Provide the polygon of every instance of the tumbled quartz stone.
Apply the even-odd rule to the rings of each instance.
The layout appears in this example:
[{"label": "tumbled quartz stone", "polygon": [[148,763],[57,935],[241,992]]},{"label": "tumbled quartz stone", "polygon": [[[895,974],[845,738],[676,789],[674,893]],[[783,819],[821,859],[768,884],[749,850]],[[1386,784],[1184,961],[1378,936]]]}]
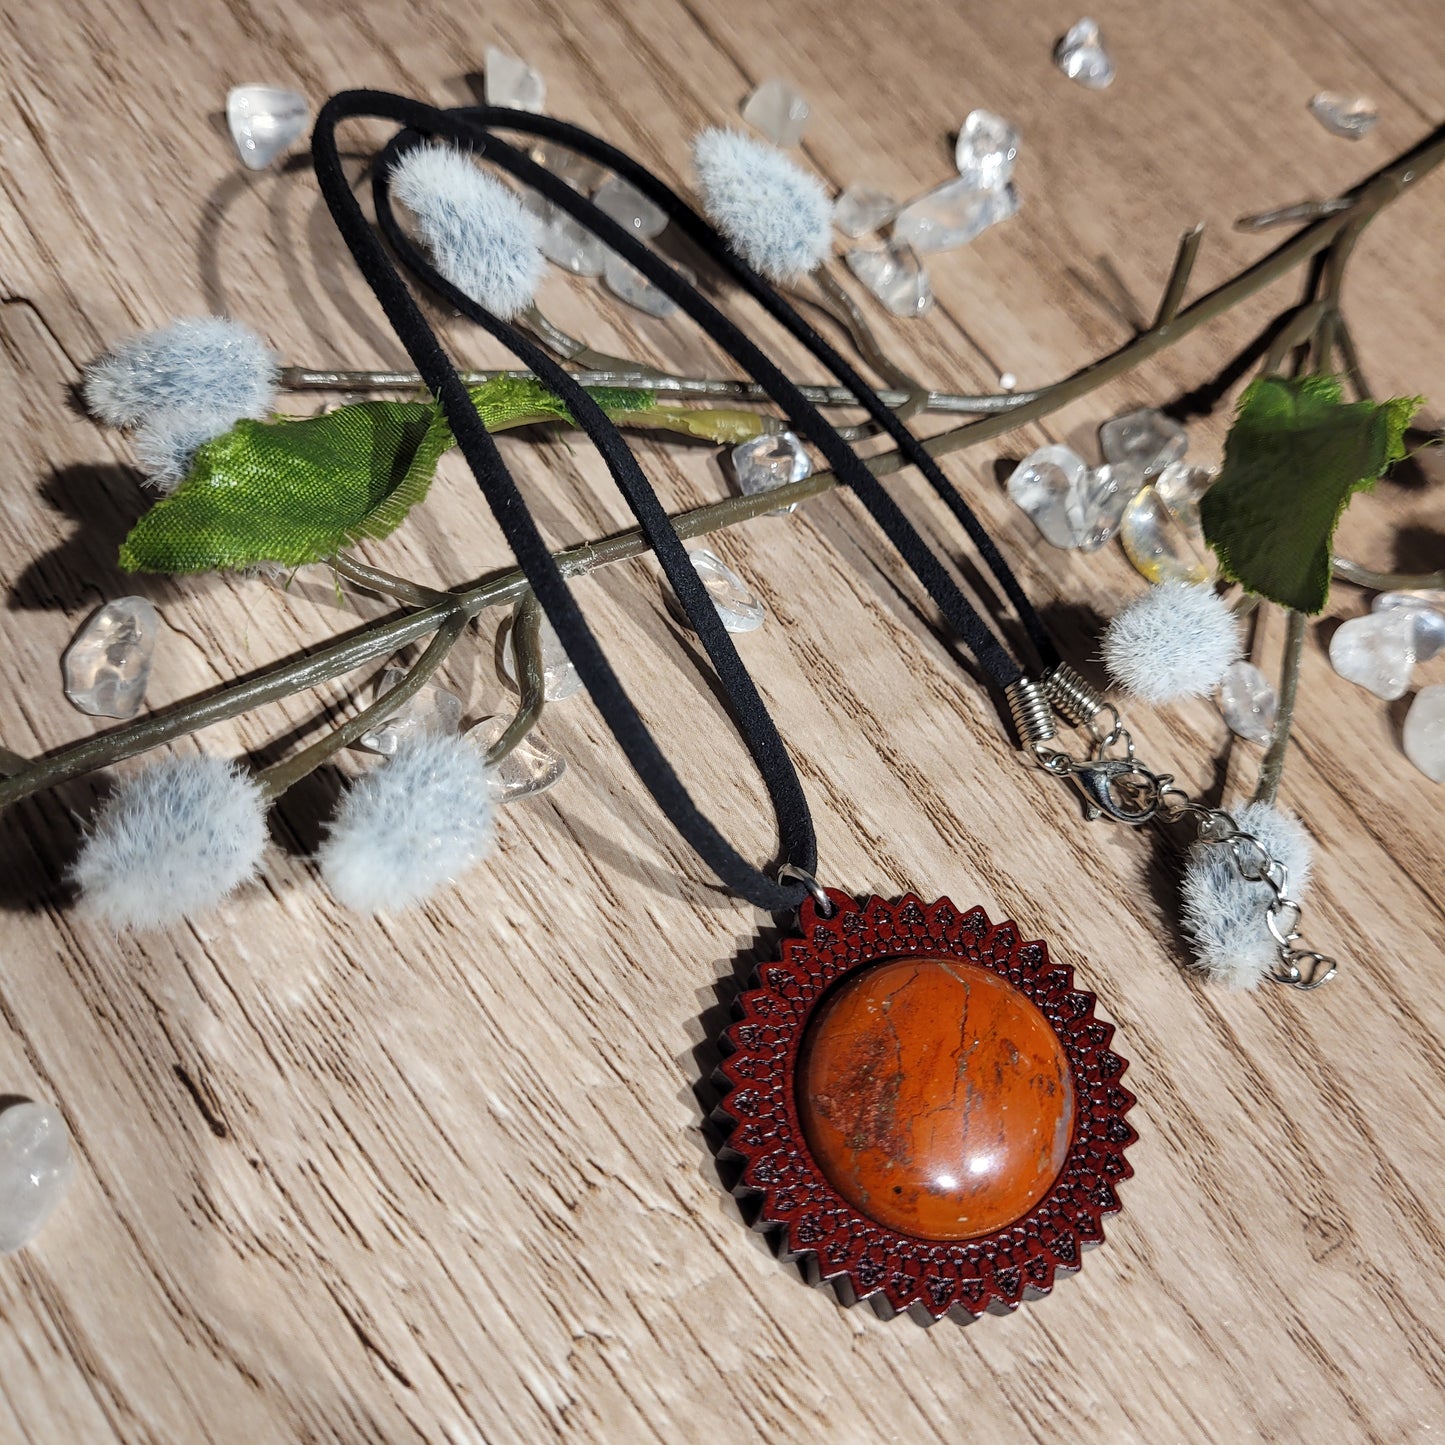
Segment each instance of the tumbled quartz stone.
[{"label": "tumbled quartz stone", "polygon": [[960,131],[955,149],[955,158],[960,177],[975,188],[982,190],[996,190],[1007,184],[1011,178],[1019,147],[1019,131],[999,115],[977,108],[968,114]]},{"label": "tumbled quartz stone", "polygon": [[1437,783],[1445,781],[1445,684],[1435,684],[1421,689],[1412,702],[1403,726],[1403,746],[1408,759],[1423,773]]},{"label": "tumbled quartz stone", "polygon": [[646,198],[634,187],[617,177],[611,177],[600,186],[593,197],[594,204],[605,214],[624,228],[630,230],[639,238],[645,240],[657,238],[667,226],[666,213]]},{"label": "tumbled quartz stone", "polygon": [[1339,675],[1368,689],[1387,701],[1398,699],[1407,691],[1416,658],[1414,624],[1410,609],[1392,608],[1343,622],[1331,638],[1329,648],[1331,663]]},{"label": "tumbled quartz stone", "polygon": [[1240,660],[1231,664],[1225,671],[1219,684],[1219,708],[1226,722],[1235,735],[1264,746],[1271,742],[1277,713],[1277,698],[1275,690],[1260,669],[1248,661]]},{"label": "tumbled quartz stone", "polygon": [[251,170],[264,170],[303,134],[309,117],[309,107],[304,97],[295,91],[263,85],[242,85],[228,91],[226,114],[231,137],[243,164]]},{"label": "tumbled quartz stone", "polygon": [[[566,770],[566,761],[539,738],[534,728],[502,759],[488,768],[488,783],[494,801],[500,804],[511,803],[546,792],[560,781]],[[482,719],[466,733],[466,738],[484,754],[499,740],[510,724],[511,718],[498,715]]]},{"label": "tumbled quartz stone", "polygon": [[894,239],[908,244],[920,252],[939,251],[959,247],[972,241],[990,227],[1015,215],[1020,207],[1016,189],[1009,183],[996,190],[979,190],[963,177],[944,184],[908,203],[899,213],[893,228]]},{"label": "tumbled quartz stone", "polygon": [[1054,546],[1067,549],[1079,546],[1080,541],[1069,506],[1087,479],[1089,469],[1083,459],[1063,445],[1046,445],[1023,459],[1009,478],[1008,495],[1034,522],[1046,539]]},{"label": "tumbled quartz stone", "polygon": [[540,73],[522,61],[491,45],[486,49],[484,78],[487,104],[532,113],[540,113],[544,110],[546,94],[545,80]]},{"label": "tumbled quartz stone", "polygon": [[1097,22],[1087,16],[1074,24],[1057,44],[1054,56],[1057,67],[1067,76],[1087,88],[1102,89],[1111,85],[1115,75],[1114,64],[1105,47]]},{"label": "tumbled quartz stone", "polygon": [[897,203],[891,196],[875,188],[854,185],[847,188],[837,197],[833,209],[833,221],[835,226],[849,237],[857,239],[876,232],[897,214]]},{"label": "tumbled quartz stone", "polygon": [[[761,627],[766,619],[766,610],[740,576],[710,550],[698,547],[689,553],[689,558],[726,630],[730,633],[750,632]],[[690,627],[691,622],[672,588],[664,583],[667,604],[677,620]]]},{"label": "tumbled quartz stone", "polygon": [[0,1253],[9,1254],[29,1244],[63,1198],[74,1173],[74,1160],[63,1118],[55,1107],[30,1100],[13,1104],[0,1113]]},{"label": "tumbled quartz stone", "polygon": [[98,609],[80,628],[61,659],[65,695],[76,708],[91,715],[130,719],[141,710],[149,683],[159,623],[157,609],[145,598],[132,596],[118,599]]},{"label": "tumbled quartz stone", "polygon": [[1158,484],[1145,484],[1129,501],[1122,515],[1119,530],[1121,544],[1135,568],[1152,583],[1175,581],[1195,583],[1206,581],[1212,574],[1212,553],[1205,543],[1200,526],[1197,503],[1185,497],[1171,506]]},{"label": "tumbled quartz stone", "polygon": [[905,318],[915,318],[923,315],[932,307],[934,298],[930,282],[916,253],[911,246],[895,240],[882,250],[853,249],[847,252],[846,261],[853,273],[893,315]]},{"label": "tumbled quartz stone", "polygon": [[[459,730],[462,713],[462,701],[457,695],[434,683],[427,683],[417,694],[359,738],[356,747],[386,756],[394,755],[403,739],[421,732],[454,734]],[[399,665],[390,665],[383,672],[374,687],[374,699],[378,699],[401,683],[410,669]]]},{"label": "tumbled quartz stone", "polygon": [[[754,495],[802,480],[812,473],[812,461],[799,438],[791,430],[776,434],[756,437],[733,448],[731,458],[740,489],[745,495]],[[791,512],[793,507],[777,508],[779,514]]]},{"label": "tumbled quartz stone", "polygon": [[544,141],[534,148],[533,155],[537,162],[577,190],[589,194],[602,184],[608,173],[601,165],[563,145]]},{"label": "tumbled quartz stone", "polygon": [[1320,92],[1309,101],[1309,110],[1326,130],[1337,136],[1354,140],[1362,139],[1378,122],[1378,112],[1374,104],[1364,97],[1333,92]]},{"label": "tumbled quartz stone", "polygon": [[1372,611],[1378,613],[1393,610],[1404,610],[1411,617],[1413,641],[1417,662],[1429,661],[1445,648],[1445,589],[1414,591],[1389,591],[1378,594],[1372,604]]},{"label": "tumbled quartz stone", "polygon": [[1181,461],[1168,463],[1153,480],[1153,484],[1162,500],[1171,508],[1193,508],[1197,527],[1197,504],[1217,478],[1217,473],[1210,468],[1193,466]]},{"label": "tumbled quartz stone", "polygon": [[1102,547],[1118,533],[1128,505],[1140,488],[1140,473],[1131,463],[1106,463],[1089,471],[1067,505],[1071,526],[1080,539],[1076,544],[1081,550],[1094,551]]},{"label": "tumbled quartz stone", "polygon": [[1154,408],[1141,408],[1113,418],[1103,424],[1099,432],[1101,448],[1106,461],[1113,463],[1129,462],[1135,465],[1147,481],[1184,456],[1188,446],[1188,437],[1184,428]]},{"label": "tumbled quartz stone", "polygon": [[603,272],[608,289],[629,305],[652,316],[663,318],[673,315],[677,310],[676,303],[633,266],[609,249],[606,253]]},{"label": "tumbled quartz stone", "polygon": [[593,233],[559,207],[533,191],[526,196],[526,206],[541,222],[539,240],[544,255],[556,265],[578,276],[595,277],[603,273],[609,250]]},{"label": "tumbled quartz stone", "polygon": [[784,148],[796,146],[800,141],[810,114],[810,107],[801,93],[786,81],[777,78],[766,80],[755,89],[744,104],[741,112],[743,119],[776,145]]},{"label": "tumbled quartz stone", "polygon": [[[543,616],[540,630],[540,649],[546,702],[556,702],[565,700],[576,694],[582,686],[582,681],[549,620]],[[516,687],[517,671],[513,648],[516,615],[515,610],[508,625],[508,632],[501,659],[504,676]]]}]

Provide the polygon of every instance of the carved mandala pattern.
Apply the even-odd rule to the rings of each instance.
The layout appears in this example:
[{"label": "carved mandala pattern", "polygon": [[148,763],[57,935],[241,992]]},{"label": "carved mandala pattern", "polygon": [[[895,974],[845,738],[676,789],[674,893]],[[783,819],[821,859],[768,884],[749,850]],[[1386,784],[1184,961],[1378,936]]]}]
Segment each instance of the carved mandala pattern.
[{"label": "carved mandala pattern", "polygon": [[[885,1317],[901,1310],[928,1324],[949,1315],[966,1322],[986,1311],[1005,1313],[1051,1289],[1056,1273],[1077,1271],[1082,1249],[1103,1241],[1102,1217],[1121,1208],[1114,1186],[1133,1172],[1123,1153],[1137,1136],[1123,1117],[1136,1101],[1118,1082],[1128,1064],[1108,1048],[1114,1026],[1094,1018],[1095,996],[1074,986],[1072,969],[1051,962],[1043,942],[1024,942],[1012,921],[991,925],[981,907],[962,912],[946,899],[928,905],[911,893],[894,903],[875,897],[863,903],[829,889],[835,913],[822,920],[811,898],[801,908],[799,937],[783,940],[780,960],[760,967],[756,984],[737,1000],[738,1019],[723,1034],[730,1051],[719,1071],[726,1090],[718,1112],[730,1126],[729,1147],[744,1161],[735,1194],[762,1196],[758,1227],[782,1230],[784,1247],[810,1277],[833,1282],[845,1304],[868,1298]],[[831,1186],[807,1148],[792,1087],[801,1041],[819,1000],[839,978],[866,965],[911,954],[953,957],[998,973],[1030,999],[1054,1028],[1068,1060],[1077,1101],[1074,1134],[1059,1177],[1025,1215],[991,1234],[955,1242],[936,1242],[898,1233],[864,1216]]]}]

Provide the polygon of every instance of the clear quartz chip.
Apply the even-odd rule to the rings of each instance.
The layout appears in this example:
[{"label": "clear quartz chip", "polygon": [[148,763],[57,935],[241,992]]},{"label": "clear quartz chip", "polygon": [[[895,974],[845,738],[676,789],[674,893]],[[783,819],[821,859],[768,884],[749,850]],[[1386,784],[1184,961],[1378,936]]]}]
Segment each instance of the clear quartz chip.
[{"label": "clear quartz chip", "polygon": [[588,194],[595,190],[606,179],[607,173],[602,166],[568,147],[553,142],[542,142],[534,148],[533,155],[537,162],[579,191]]},{"label": "clear quartz chip", "polygon": [[[1206,581],[1213,574],[1213,555],[1204,540],[1196,500],[1186,495],[1166,492],[1163,475],[1153,483],[1146,484],[1129,500],[1120,522],[1119,535],[1122,546],[1135,568],[1151,582],[1177,581],[1195,583]],[[1175,463],[1186,471],[1201,471]]]},{"label": "clear quartz chip", "polygon": [[[582,686],[582,681],[549,620],[544,616],[541,621],[540,636],[540,647],[544,684],[544,695],[547,702],[563,701],[577,693]],[[503,676],[515,687],[517,683],[517,671],[513,648],[516,609],[507,624],[508,631],[501,653]]]},{"label": "clear quartz chip", "polygon": [[1408,689],[1416,657],[1415,630],[1412,609],[1389,608],[1346,621],[1335,630],[1329,645],[1330,660],[1337,674],[1369,690],[1389,702],[1402,697]]},{"label": "clear quartz chip", "polygon": [[983,109],[975,109],[968,114],[960,130],[955,149],[955,160],[960,177],[976,189],[990,191],[999,189],[1010,181],[1021,140],[1017,129],[1002,117]]},{"label": "clear quartz chip", "polygon": [[241,85],[228,91],[226,111],[228,127],[241,161],[247,168],[260,171],[268,167],[304,133],[309,116],[309,107],[304,97],[295,91],[264,85]]},{"label": "clear quartz chip", "polygon": [[1445,648],[1445,588],[1414,591],[1389,591],[1378,594],[1372,602],[1372,612],[1377,613],[1394,610],[1406,610],[1412,621],[1412,637],[1417,662],[1425,662],[1432,659]]},{"label": "clear quartz chip", "polygon": [[845,189],[836,199],[833,210],[833,224],[849,238],[858,239],[876,232],[893,218],[899,208],[894,198],[882,191],[868,186],[854,185]]},{"label": "clear quartz chip", "polygon": [[1219,684],[1219,708],[1226,722],[1236,736],[1266,746],[1272,739],[1277,711],[1277,698],[1275,690],[1261,670],[1249,661],[1240,660],[1233,663],[1227,668]]},{"label": "clear quartz chip", "polygon": [[629,305],[652,316],[663,318],[673,315],[677,309],[676,303],[632,265],[608,249],[605,256],[603,275],[609,290]]},{"label": "clear quartz chip", "polygon": [[1309,110],[1326,130],[1337,136],[1354,140],[1362,139],[1377,123],[1379,118],[1376,106],[1363,96],[1331,92],[1321,92],[1312,97],[1309,103]]},{"label": "clear quartz chip", "polygon": [[[416,733],[427,732],[454,734],[459,730],[462,713],[462,701],[457,695],[432,682],[428,682],[412,698],[360,737],[356,747],[390,757],[394,755],[403,739]],[[383,672],[374,687],[374,699],[378,699],[401,683],[407,675],[409,668],[392,663]]]},{"label": "clear quartz chip", "polygon": [[1106,462],[1130,462],[1139,468],[1145,481],[1151,479],[1182,458],[1188,448],[1188,435],[1183,427],[1154,408],[1141,408],[1113,418],[1103,424],[1099,432],[1101,448]]},{"label": "clear quartz chip", "polygon": [[61,659],[65,695],[76,708],[91,715],[127,719],[134,717],[142,707],[151,674],[160,616],[150,600],[136,596],[121,598],[102,606],[80,627]]},{"label": "clear quartz chip", "polygon": [[1403,746],[1407,757],[1424,774],[1437,783],[1445,782],[1445,684],[1434,684],[1421,689],[1412,702],[1403,725]]},{"label": "clear quartz chip", "polygon": [[[732,448],[731,459],[740,490],[746,495],[754,495],[802,480],[812,473],[812,461],[797,435],[789,430],[773,435],[759,436]],[[790,513],[796,505],[777,509],[778,514]]]},{"label": "clear quartz chip", "polygon": [[[488,770],[488,781],[494,801],[500,804],[512,803],[547,791],[560,781],[566,770],[566,761],[541,740],[534,728],[502,759]],[[482,719],[464,734],[469,741],[485,754],[500,738],[510,724],[511,718],[498,715]]]},{"label": "clear quartz chip", "polygon": [[796,146],[800,141],[810,114],[810,107],[801,93],[787,81],[774,78],[762,82],[750,95],[742,107],[741,116],[775,145],[785,148]]},{"label": "clear quartz chip", "polygon": [[602,275],[609,252],[605,244],[589,230],[559,207],[535,192],[528,192],[524,203],[541,222],[540,235],[541,249],[550,261],[573,274],[589,277]]},{"label": "clear quartz chip", "polygon": [[[689,553],[690,560],[725,628],[730,633],[745,633],[761,628],[766,618],[766,610],[741,577],[710,550],[698,547]],[[664,582],[664,592],[669,609],[683,625],[691,626],[690,620],[673,590]]]},{"label": "clear quartz chip", "polygon": [[1046,445],[1024,458],[1014,470],[1007,483],[1009,496],[1034,522],[1047,541],[1057,547],[1067,549],[1078,547],[1081,540],[1075,525],[1071,504],[1087,480],[1089,469],[1083,459],[1063,445]]},{"label": "clear quartz chip", "polygon": [[846,253],[847,264],[854,274],[892,314],[906,319],[924,315],[933,305],[933,293],[929,279],[914,249],[905,243],[895,240],[881,250],[853,249]]},{"label": "clear quartz chip", "polygon": [[1105,463],[1089,470],[1067,507],[1071,525],[1080,540],[1076,544],[1081,550],[1094,551],[1102,547],[1118,533],[1127,507],[1140,488],[1141,477],[1137,468],[1130,462]]},{"label": "clear quartz chip", "polygon": [[1116,67],[1105,46],[1097,22],[1089,17],[1083,17],[1073,25],[1055,47],[1054,57],[1056,65],[1067,77],[1088,88],[1103,89],[1113,83]]},{"label": "clear quartz chip", "polygon": [[546,90],[545,80],[540,73],[522,61],[493,46],[488,46],[485,55],[484,81],[487,104],[532,113],[541,113],[545,108]]},{"label": "clear quartz chip", "polygon": [[918,252],[938,251],[955,248],[971,242],[990,227],[1015,215],[1020,207],[1017,189],[1010,183],[994,190],[979,190],[962,176],[918,197],[903,207],[894,223],[893,234],[895,240],[910,245]]},{"label": "clear quartz chip", "polygon": [[624,228],[632,231],[639,239],[648,240],[658,237],[667,226],[667,217],[664,211],[646,198],[633,186],[614,175],[602,183],[592,199],[601,211]]},{"label": "clear quartz chip", "polygon": [[74,1160],[64,1121],[58,1110],[49,1105],[27,1100],[8,1105],[0,1114],[0,1255],[20,1250],[34,1238],[65,1195],[74,1173]]},{"label": "clear quartz chip", "polygon": [[1128,463],[1091,468],[1069,447],[1053,444],[1040,448],[1020,462],[1008,481],[1009,496],[1034,522],[1049,543],[1063,549],[1098,550],[1116,534],[1126,507],[1139,488],[1139,473]]}]

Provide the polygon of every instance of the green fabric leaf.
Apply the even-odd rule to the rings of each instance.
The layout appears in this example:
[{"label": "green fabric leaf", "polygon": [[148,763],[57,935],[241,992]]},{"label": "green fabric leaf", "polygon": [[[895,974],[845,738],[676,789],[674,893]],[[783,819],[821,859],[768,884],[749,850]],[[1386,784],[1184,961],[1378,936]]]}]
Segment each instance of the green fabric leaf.
[{"label": "green fabric leaf", "polygon": [[[275,562],[290,567],[323,560],[359,539],[388,536],[427,494],[440,459],[455,441],[441,410],[434,402],[367,402],[340,407],[320,417],[266,422],[242,420],[229,432],[199,447],[185,482],[143,516],[121,546],[120,564],[127,571],[182,573]],[[750,412],[658,406],[656,394],[637,389],[602,387],[588,389],[607,414],[622,425],[666,428],[722,442],[737,442],[760,434],[763,419]],[[503,377],[471,390],[471,397],[484,423],[493,431],[574,419],[558,397],[534,379]]]},{"label": "green fabric leaf", "polygon": [[1370,489],[1388,465],[1404,456],[1404,434],[1421,398],[1397,398],[1383,402],[1343,403],[1337,378],[1264,376],[1247,388],[1226,442],[1222,473],[1199,504],[1205,537],[1218,556],[1222,575],[1281,605],[1310,615],[1322,612],[1329,594],[1332,540],[1338,521],[1354,492]]},{"label": "green fabric leaf", "polygon": [[245,420],[198,450],[186,481],[144,515],[121,546],[120,565],[127,571],[180,573],[274,562],[291,567],[324,559],[358,538],[386,536],[426,494],[440,456],[454,443],[449,429],[434,403],[371,402],[345,406],[317,418],[263,422]]}]

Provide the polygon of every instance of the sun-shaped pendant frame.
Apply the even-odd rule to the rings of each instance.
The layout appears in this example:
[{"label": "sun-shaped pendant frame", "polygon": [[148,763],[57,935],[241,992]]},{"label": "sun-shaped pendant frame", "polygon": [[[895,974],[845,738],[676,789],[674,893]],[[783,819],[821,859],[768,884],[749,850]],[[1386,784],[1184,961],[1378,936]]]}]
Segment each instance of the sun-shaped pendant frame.
[{"label": "sun-shaped pendant frame", "polygon": [[[1119,1082],[1128,1064],[1108,1047],[1115,1029],[1094,1016],[1096,996],[1075,986],[1071,967],[1051,961],[1043,941],[1024,941],[1013,921],[991,924],[982,907],[960,910],[946,898],[927,904],[911,893],[893,903],[875,896],[862,903],[840,892],[826,890],[834,912],[825,919],[811,897],[801,905],[798,936],[783,940],[780,960],[759,967],[756,986],[740,994],[736,1021],[724,1031],[719,1079],[726,1090],[716,1110],[728,1133],[727,1148],[743,1162],[733,1193],[762,1199],[755,1228],[782,1232],[782,1248],[812,1282],[831,1282],[845,1306],[865,1299],[885,1318],[904,1310],[926,1325],[948,1316],[966,1323],[987,1311],[1005,1314],[1051,1290],[1056,1274],[1077,1272],[1083,1249],[1103,1241],[1102,1217],[1121,1209],[1115,1186],[1133,1173],[1124,1152],[1137,1136],[1124,1117],[1136,1100]],[[799,1118],[794,1088],[800,1047],[819,1002],[840,979],[878,962],[912,956],[950,957],[991,970],[1030,999],[1053,1028],[1069,1062],[1076,1102],[1074,1134],[1058,1178],[1032,1208],[1004,1228],[967,1240],[939,1242],[900,1233],[865,1216],[832,1186],[809,1150]]]}]

